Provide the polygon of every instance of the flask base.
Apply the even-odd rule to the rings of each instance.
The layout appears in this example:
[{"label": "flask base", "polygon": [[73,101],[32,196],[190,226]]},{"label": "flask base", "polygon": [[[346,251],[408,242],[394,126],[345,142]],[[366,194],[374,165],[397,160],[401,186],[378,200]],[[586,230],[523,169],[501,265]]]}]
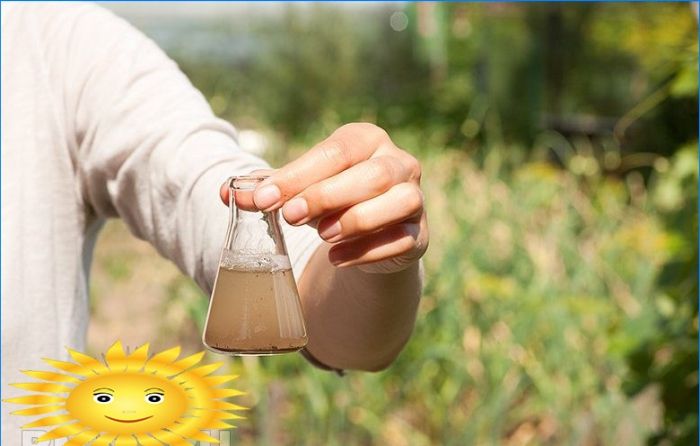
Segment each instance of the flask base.
[{"label": "flask base", "polygon": [[301,350],[305,346],[298,346],[283,348],[272,347],[261,349],[247,349],[214,347],[205,345],[206,348],[211,351],[219,354],[223,354],[235,356],[271,356],[292,353]]}]

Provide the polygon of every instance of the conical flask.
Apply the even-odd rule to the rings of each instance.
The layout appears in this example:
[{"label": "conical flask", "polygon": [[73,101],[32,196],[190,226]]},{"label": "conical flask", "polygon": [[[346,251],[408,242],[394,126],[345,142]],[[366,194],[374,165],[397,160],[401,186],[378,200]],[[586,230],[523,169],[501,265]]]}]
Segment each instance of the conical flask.
[{"label": "conical flask", "polygon": [[265,176],[238,176],[229,179],[229,195],[230,217],[225,243],[220,260],[203,335],[203,342],[207,348],[216,352],[237,355],[271,355],[296,351],[306,346],[307,338],[299,296],[292,272],[279,222],[279,211],[265,212],[259,211],[253,204],[253,191]]}]

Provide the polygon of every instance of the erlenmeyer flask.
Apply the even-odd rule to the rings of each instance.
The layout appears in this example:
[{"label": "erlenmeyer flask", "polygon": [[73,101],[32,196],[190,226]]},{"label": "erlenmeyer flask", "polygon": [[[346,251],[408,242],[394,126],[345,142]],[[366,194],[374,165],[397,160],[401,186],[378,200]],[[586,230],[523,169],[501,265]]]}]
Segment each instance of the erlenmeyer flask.
[{"label": "erlenmeyer flask", "polygon": [[254,188],[266,177],[262,176],[238,176],[229,179],[229,191],[230,221],[211,298],[203,336],[204,345],[213,351],[237,355],[269,355],[297,351],[306,345],[307,337],[298,293],[279,222],[279,211],[263,212],[256,209],[253,203]]}]

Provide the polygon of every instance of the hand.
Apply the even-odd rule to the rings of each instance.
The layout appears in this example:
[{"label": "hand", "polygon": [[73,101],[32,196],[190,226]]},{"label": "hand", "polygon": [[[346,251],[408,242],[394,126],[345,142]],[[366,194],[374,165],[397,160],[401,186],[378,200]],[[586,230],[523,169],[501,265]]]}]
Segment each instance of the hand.
[{"label": "hand", "polygon": [[[275,171],[255,189],[254,200],[257,209],[269,211],[282,207],[282,215],[292,225],[310,224],[316,228],[323,239],[333,245],[329,251],[329,261],[339,267],[358,265],[363,270],[369,272],[396,272],[413,264],[425,253],[429,238],[420,183],[421,170],[418,161],[411,155],[395,146],[385,131],[375,125],[364,123],[354,123],[340,127],[331,136],[314,147],[298,159]],[[222,186],[221,197],[228,204],[228,189]]]}]

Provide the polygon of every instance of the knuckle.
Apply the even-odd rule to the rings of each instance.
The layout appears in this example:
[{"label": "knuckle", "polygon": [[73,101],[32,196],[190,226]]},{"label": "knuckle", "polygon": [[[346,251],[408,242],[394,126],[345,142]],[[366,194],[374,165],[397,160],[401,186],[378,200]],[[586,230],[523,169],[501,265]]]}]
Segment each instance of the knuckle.
[{"label": "knuckle", "polygon": [[376,138],[382,140],[386,140],[390,139],[388,133],[382,128],[372,123],[362,123],[364,129],[368,135],[371,135]]},{"label": "knuckle", "polygon": [[361,132],[365,134],[380,137],[388,136],[387,132],[382,128],[374,123],[366,122],[355,122],[347,124],[342,127],[344,129],[350,130],[354,132]]},{"label": "knuckle", "polygon": [[347,215],[348,219],[349,227],[353,228],[354,232],[362,233],[371,231],[373,227],[371,220],[365,211],[360,209],[356,209],[349,215]]},{"label": "knuckle", "polygon": [[385,191],[392,185],[394,176],[394,168],[392,163],[385,157],[378,157],[370,160],[365,173],[366,179],[374,192],[380,193]]},{"label": "knuckle", "polygon": [[358,136],[365,140],[371,141],[373,145],[378,146],[390,140],[388,133],[382,128],[373,123],[365,122],[356,122],[352,123],[346,124],[339,129],[340,132]]},{"label": "knuckle", "polygon": [[411,214],[417,213],[423,208],[424,204],[424,196],[421,189],[417,186],[411,185],[406,188],[403,199],[407,207]]},{"label": "knuckle", "polygon": [[346,169],[352,165],[353,156],[350,146],[343,138],[336,138],[335,139],[329,140],[322,146],[320,150],[323,157],[333,164],[338,165],[344,169]]},{"label": "knuckle", "polygon": [[406,162],[406,166],[409,172],[410,179],[420,180],[422,174],[422,170],[421,165],[417,158],[412,155],[407,154]]},{"label": "knuckle", "polygon": [[335,195],[334,188],[332,185],[325,183],[321,183],[311,191],[312,198],[309,200],[316,203],[320,211],[324,212],[334,207],[333,198]]}]

